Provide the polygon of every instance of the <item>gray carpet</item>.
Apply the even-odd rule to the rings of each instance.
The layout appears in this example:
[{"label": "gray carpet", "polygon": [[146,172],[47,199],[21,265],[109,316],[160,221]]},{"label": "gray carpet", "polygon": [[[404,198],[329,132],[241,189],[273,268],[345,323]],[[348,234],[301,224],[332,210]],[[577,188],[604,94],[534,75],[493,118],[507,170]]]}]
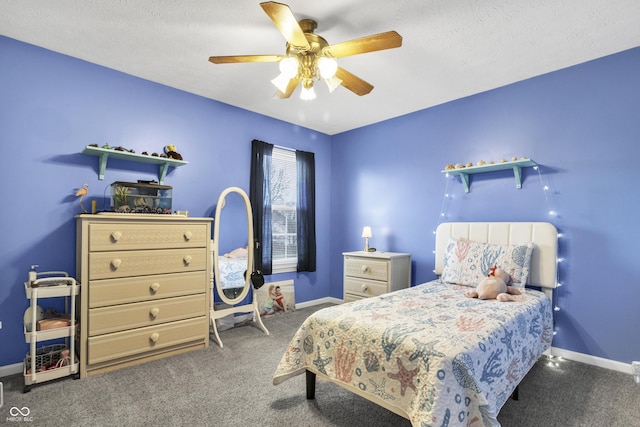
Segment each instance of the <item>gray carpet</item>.
[{"label": "gray carpet", "polygon": [[[4,378],[4,405],[0,410],[0,425],[26,425],[10,419],[10,407],[29,408],[32,426],[213,426],[283,426],[287,427],[344,426],[411,426],[408,421],[332,384],[318,381],[315,400],[306,401],[304,375],[293,378],[278,386],[273,386],[270,379],[294,331],[310,313],[325,306],[317,306],[266,317],[264,321],[270,332],[268,337],[253,325],[239,326],[221,333],[224,349],[212,343],[209,348],[81,380],[66,379],[34,386],[31,392],[24,394],[22,374]],[[508,401],[498,417],[504,427],[549,426],[640,426],[640,387],[634,384],[631,376],[566,360],[557,367],[550,367],[541,359],[520,385],[520,401]]]}]

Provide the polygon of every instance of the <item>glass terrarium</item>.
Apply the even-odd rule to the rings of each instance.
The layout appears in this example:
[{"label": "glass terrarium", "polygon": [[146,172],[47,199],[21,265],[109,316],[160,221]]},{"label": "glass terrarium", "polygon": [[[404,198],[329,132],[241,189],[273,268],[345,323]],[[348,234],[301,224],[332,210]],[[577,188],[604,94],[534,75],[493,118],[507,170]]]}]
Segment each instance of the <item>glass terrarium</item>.
[{"label": "glass terrarium", "polygon": [[111,210],[120,213],[171,214],[172,202],[172,187],[158,184],[154,181],[149,182],[145,181],[140,181],[136,183],[117,181],[111,184]]}]

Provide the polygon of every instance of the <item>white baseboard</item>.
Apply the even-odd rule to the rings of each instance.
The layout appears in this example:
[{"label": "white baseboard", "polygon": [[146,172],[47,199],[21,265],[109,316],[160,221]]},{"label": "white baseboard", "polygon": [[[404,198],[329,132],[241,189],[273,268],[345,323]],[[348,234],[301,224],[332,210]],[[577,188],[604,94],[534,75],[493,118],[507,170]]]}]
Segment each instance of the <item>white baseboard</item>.
[{"label": "white baseboard", "polygon": [[23,363],[18,363],[4,366],[0,366],[0,378],[21,373],[23,372]]},{"label": "white baseboard", "polygon": [[338,304],[342,304],[343,300],[337,298],[331,297],[325,297],[319,299],[303,302],[300,303],[296,302],[296,308],[304,308],[322,304],[329,303]]},{"label": "white baseboard", "polygon": [[575,352],[563,349],[552,347],[551,350],[551,355],[554,357],[558,357],[591,365],[617,371],[628,374],[632,374],[631,364],[615,361],[594,356]]}]

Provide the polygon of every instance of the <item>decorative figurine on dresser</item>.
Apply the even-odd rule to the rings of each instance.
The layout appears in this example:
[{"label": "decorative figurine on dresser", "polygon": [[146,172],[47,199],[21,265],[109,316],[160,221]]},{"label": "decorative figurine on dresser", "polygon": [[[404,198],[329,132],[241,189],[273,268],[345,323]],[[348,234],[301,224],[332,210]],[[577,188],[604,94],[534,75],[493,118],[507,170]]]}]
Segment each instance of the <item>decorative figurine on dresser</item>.
[{"label": "decorative figurine on dresser", "polygon": [[80,315],[80,377],[84,377],[209,346],[209,316],[211,261],[210,257],[211,233],[211,218],[192,218],[180,215],[99,213],[95,215],[85,214],[77,216],[77,277],[82,285]]},{"label": "decorative figurine on dresser", "polygon": [[407,253],[383,252],[358,251],[354,252],[344,252],[344,303],[378,295],[409,287],[411,274],[411,256]]}]

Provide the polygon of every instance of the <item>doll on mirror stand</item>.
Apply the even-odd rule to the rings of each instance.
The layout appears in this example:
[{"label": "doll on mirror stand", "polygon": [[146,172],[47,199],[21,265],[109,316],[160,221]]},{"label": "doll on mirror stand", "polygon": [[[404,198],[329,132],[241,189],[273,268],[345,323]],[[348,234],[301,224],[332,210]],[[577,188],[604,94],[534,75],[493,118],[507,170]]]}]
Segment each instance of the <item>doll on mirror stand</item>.
[{"label": "doll on mirror stand", "polygon": [[288,311],[287,306],[287,304],[282,293],[280,286],[276,286],[273,293],[274,305],[275,308],[282,311],[286,313]]}]

